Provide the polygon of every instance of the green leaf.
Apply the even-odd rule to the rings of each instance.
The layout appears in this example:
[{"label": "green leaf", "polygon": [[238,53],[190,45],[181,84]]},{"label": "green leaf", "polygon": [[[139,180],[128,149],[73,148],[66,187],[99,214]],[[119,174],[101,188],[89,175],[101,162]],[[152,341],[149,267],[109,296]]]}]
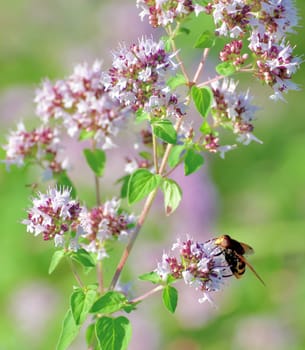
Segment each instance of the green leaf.
[{"label": "green leaf", "polygon": [[86,330],[86,336],[85,334],[86,342],[87,346],[90,347],[94,341],[95,337],[95,323],[93,323],[89,325]]},{"label": "green leaf", "polygon": [[206,87],[200,88],[193,86],[191,90],[191,95],[195,105],[199,113],[204,117],[208,115],[213,99],[213,94],[210,88]]},{"label": "green leaf", "polygon": [[190,30],[189,28],[184,27],[180,27],[178,31],[177,35],[182,34],[184,34],[189,35],[191,31]]},{"label": "green leaf", "polygon": [[105,166],[106,159],[106,155],[104,151],[100,149],[90,150],[92,149],[84,149],[84,153],[87,163],[96,176],[100,177],[103,175]]},{"label": "green leaf", "polygon": [[146,120],[149,120],[150,119],[150,115],[141,108],[140,108],[136,111],[135,116],[135,120],[137,124],[138,122],[138,124]]},{"label": "green leaf", "polygon": [[213,32],[206,30],[199,36],[194,45],[195,48],[210,48],[214,46],[215,40],[215,35]]},{"label": "green leaf", "polygon": [[70,305],[73,317],[76,324],[77,325],[81,325],[85,320],[96,298],[97,292],[96,290],[90,289],[84,292],[82,289],[78,289],[72,293],[70,300]]},{"label": "green leaf", "polygon": [[180,156],[183,151],[185,148],[185,146],[183,145],[176,145],[172,147],[168,160],[168,163],[171,168],[173,168],[178,165],[181,159]]},{"label": "green leaf", "polygon": [[97,300],[93,305],[90,311],[92,313],[94,313],[109,314],[120,310],[126,305],[127,301],[126,297],[122,293],[114,291],[109,291]]},{"label": "green leaf", "polygon": [[177,289],[171,286],[166,286],[163,291],[162,297],[165,307],[172,313],[174,313],[176,309],[178,300],[178,294]]},{"label": "green leaf", "polygon": [[66,172],[67,171],[61,171],[63,172],[53,174],[54,178],[56,181],[57,186],[60,187],[70,188],[71,190],[71,196],[72,198],[76,198],[77,193],[75,188],[71,180],[68,176]]},{"label": "green leaf", "polygon": [[128,191],[127,195],[129,205],[139,201],[145,197],[151,192],[158,187],[162,179],[161,175],[156,174],[152,174],[151,172],[146,169],[137,169],[131,176],[128,185]]},{"label": "green leaf", "polygon": [[159,138],[164,141],[170,144],[176,144],[177,140],[177,133],[171,121],[167,119],[155,119],[153,120],[152,121],[153,133]]},{"label": "green leaf", "polygon": [[153,284],[157,284],[160,283],[161,279],[159,275],[158,276],[157,272],[153,271],[148,273],[143,274],[138,277],[139,279],[145,281],[149,281],[153,283]]},{"label": "green leaf", "polygon": [[122,316],[116,318],[104,317],[100,318],[96,323],[95,329],[97,338],[101,348],[101,350],[123,350],[127,349],[131,336],[132,331],[130,323],[128,319]]},{"label": "green leaf", "polygon": [[169,37],[167,36],[163,36],[160,38],[164,43],[164,48],[166,52],[170,52],[171,50],[171,40],[173,40]]},{"label": "green leaf", "polygon": [[76,337],[77,336],[79,332],[80,326],[75,323],[71,310],[68,310],[63,321],[62,328],[59,340],[57,344],[56,350],[66,350]]},{"label": "green leaf", "polygon": [[211,133],[212,131],[212,130],[208,122],[206,121],[204,121],[201,125],[199,129],[200,130],[202,134],[207,135]]},{"label": "green leaf", "polygon": [[193,149],[189,149],[186,154],[184,161],[184,172],[186,176],[197,171],[203,164],[204,163],[204,159],[200,154],[196,153]]},{"label": "green leaf", "polygon": [[65,255],[65,251],[63,250],[57,250],[59,251],[55,251],[51,259],[51,260],[48,272],[50,274],[54,271],[62,259]]},{"label": "green leaf", "polygon": [[176,89],[177,87],[182,85],[186,85],[187,82],[183,74],[179,73],[176,74],[176,75],[168,79],[167,84],[170,88],[172,90]]},{"label": "green leaf", "polygon": [[83,249],[79,249],[78,251],[72,253],[71,258],[79,263],[85,267],[95,267],[95,262],[91,255],[87,251]]},{"label": "green leaf", "polygon": [[142,152],[139,152],[139,156],[146,160],[151,160],[152,158],[152,154],[148,152],[144,151],[140,151]]},{"label": "green leaf", "polygon": [[95,133],[95,132],[91,130],[89,131],[85,130],[81,130],[80,134],[79,135],[79,140],[82,141],[90,139],[92,139]]},{"label": "green leaf", "polygon": [[182,198],[182,191],[178,184],[173,180],[169,179],[165,179],[162,183],[162,187],[161,187],[164,194],[164,203],[166,215],[169,215],[173,213],[179,205],[180,202]]},{"label": "green leaf", "polygon": [[131,175],[127,175],[119,179],[116,183],[122,183],[120,194],[120,196],[122,199],[127,197],[128,190],[128,186],[129,180]]},{"label": "green leaf", "polygon": [[234,74],[236,72],[236,68],[233,64],[232,62],[224,62],[219,64],[218,64],[215,69],[218,74],[224,76],[228,76]]}]

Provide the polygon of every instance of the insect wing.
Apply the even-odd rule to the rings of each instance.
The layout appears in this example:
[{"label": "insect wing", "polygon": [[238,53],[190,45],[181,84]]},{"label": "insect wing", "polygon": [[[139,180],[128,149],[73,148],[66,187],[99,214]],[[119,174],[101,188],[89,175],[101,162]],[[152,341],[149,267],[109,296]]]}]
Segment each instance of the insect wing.
[{"label": "insect wing", "polygon": [[[237,254],[240,260],[245,263],[254,274],[261,283],[265,286],[265,282],[263,280],[258,274],[249,262],[242,256],[238,254]],[[235,277],[239,278],[242,276],[237,277],[237,276]]]}]

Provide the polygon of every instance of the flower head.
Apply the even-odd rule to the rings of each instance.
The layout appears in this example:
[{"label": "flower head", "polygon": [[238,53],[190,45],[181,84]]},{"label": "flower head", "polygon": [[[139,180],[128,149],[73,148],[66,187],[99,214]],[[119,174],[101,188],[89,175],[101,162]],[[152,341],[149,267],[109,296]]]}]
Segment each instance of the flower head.
[{"label": "flower head", "polygon": [[98,253],[98,259],[100,260],[108,256],[105,247],[106,240],[113,239],[125,240],[133,230],[135,225],[135,216],[120,211],[120,200],[112,199],[111,201],[107,201],[103,204],[90,210],[84,209],[80,215],[80,225],[83,231],[83,236],[87,242],[82,244],[83,248],[90,252]]},{"label": "flower head", "polygon": [[74,69],[74,73],[66,79],[57,81],[53,84],[50,81],[46,80],[36,94],[35,101],[37,105],[36,111],[44,123],[48,123],[52,120],[56,120],[62,122],[68,133],[71,137],[77,137],[83,132],[91,133],[96,142],[105,149],[112,145],[112,137],[116,136],[119,131],[125,122],[128,111],[117,102],[113,100],[105,90],[105,87],[102,82],[102,76],[101,63],[97,60],[91,68],[87,63],[77,65]]},{"label": "flower head", "polygon": [[232,80],[225,78],[221,84],[219,81],[212,83],[212,90],[214,97],[212,108],[212,113],[217,125],[225,127],[230,127],[237,136],[237,140],[247,145],[251,140],[260,141],[251,134],[254,128],[252,123],[255,113],[259,108],[251,104],[252,98],[248,91],[245,93],[237,93],[236,91],[237,84]]},{"label": "flower head", "polygon": [[168,54],[165,50],[163,41],[155,42],[153,39],[144,37],[137,43],[128,48],[124,45],[120,46],[117,52],[113,52],[113,63],[112,67],[108,72],[104,74],[103,81],[112,98],[116,99],[122,104],[130,107],[134,112],[141,108],[148,112],[155,111],[159,111],[162,107],[166,108],[172,104],[174,97],[169,96],[168,88],[164,76],[165,72],[170,69],[174,69],[176,66],[172,60],[172,55]]},{"label": "flower head", "polygon": [[190,14],[194,12],[197,15],[205,9],[194,1],[190,0],[137,0],[137,7],[142,9],[140,16],[142,20],[148,15],[149,22],[153,27],[164,26],[164,27],[173,22],[174,20],[179,21],[183,19]]},{"label": "flower head", "polygon": [[54,238],[56,245],[62,245],[63,238],[61,238],[65,233],[76,230],[78,223],[78,218],[82,208],[79,202],[71,198],[71,191],[64,188],[49,188],[45,194],[39,192],[37,198],[33,198],[33,206],[28,211],[28,218],[22,221],[23,224],[27,225],[27,231],[34,234],[36,236],[42,234],[44,240],[50,240]]},{"label": "flower head", "polygon": [[205,293],[215,291],[219,291],[222,287],[224,283],[224,279],[232,275],[232,273],[224,256],[220,247],[215,244],[214,239],[203,243],[199,243],[189,238],[185,241],[178,240],[172,247],[172,251],[178,252],[175,254],[163,254],[162,260],[158,265],[156,271],[162,279],[166,281],[170,276],[175,279],[183,279],[186,284],[192,286]]},{"label": "flower head", "polygon": [[57,173],[62,171],[66,168],[65,161],[59,161],[59,156],[62,149],[61,147],[58,129],[42,126],[31,131],[27,131],[23,123],[21,121],[17,126],[17,130],[10,133],[7,144],[2,147],[6,152],[6,159],[3,161],[9,166],[14,164],[18,166],[23,166],[26,161],[33,161],[43,166],[47,170]]}]

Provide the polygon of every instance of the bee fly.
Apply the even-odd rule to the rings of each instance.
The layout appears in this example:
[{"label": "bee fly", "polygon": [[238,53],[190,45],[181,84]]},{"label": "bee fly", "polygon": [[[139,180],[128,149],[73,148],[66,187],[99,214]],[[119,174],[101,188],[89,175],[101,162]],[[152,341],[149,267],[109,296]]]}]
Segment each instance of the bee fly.
[{"label": "bee fly", "polygon": [[253,254],[254,252],[253,248],[246,244],[233,239],[228,235],[222,235],[215,239],[215,244],[222,248],[222,253],[223,253],[228,264],[234,276],[238,279],[242,277],[244,273],[247,265],[250,269],[262,284],[265,285],[264,281],[262,279],[255,270],[246,259],[244,256],[246,254]]}]

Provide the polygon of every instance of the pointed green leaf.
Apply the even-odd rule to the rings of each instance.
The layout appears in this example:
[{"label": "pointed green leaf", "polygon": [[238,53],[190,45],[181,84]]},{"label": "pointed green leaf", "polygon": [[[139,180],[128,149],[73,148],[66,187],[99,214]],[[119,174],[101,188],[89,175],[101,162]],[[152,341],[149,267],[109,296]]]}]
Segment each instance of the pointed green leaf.
[{"label": "pointed green leaf", "polygon": [[161,279],[159,275],[158,276],[157,272],[153,271],[148,273],[143,274],[138,277],[139,279],[145,281],[149,281],[153,283],[154,284],[160,283]]},{"label": "pointed green leaf", "polygon": [[224,62],[219,64],[218,64],[215,69],[218,74],[224,76],[228,76],[234,74],[236,72],[236,68],[233,64],[232,62]]},{"label": "pointed green leaf", "polygon": [[94,135],[94,131],[92,130],[89,131],[85,130],[81,130],[79,137],[79,140],[82,141],[90,139],[92,139]]},{"label": "pointed green leaf", "polygon": [[199,129],[200,130],[202,134],[207,135],[211,133],[212,131],[212,130],[208,122],[206,121],[204,121],[201,125]]},{"label": "pointed green leaf", "polygon": [[65,254],[64,250],[57,250],[59,251],[55,251],[51,259],[51,261],[48,272],[50,274],[54,271],[62,259],[65,255]]},{"label": "pointed green leaf", "polygon": [[128,319],[122,316],[116,318],[104,317],[100,318],[96,323],[95,329],[97,338],[101,348],[101,350],[123,350],[127,349],[131,336],[132,331],[130,323]]},{"label": "pointed green leaf", "polygon": [[144,198],[151,192],[158,187],[162,179],[161,175],[156,174],[152,174],[151,172],[146,169],[137,169],[131,176],[129,180],[128,187],[128,191],[127,195],[129,204],[132,204]]},{"label": "pointed green leaf", "polygon": [[153,119],[151,123],[153,128],[153,132],[157,137],[166,142],[170,144],[176,144],[177,140],[177,133],[171,121],[167,119]]},{"label": "pointed green leaf", "polygon": [[123,307],[127,302],[126,296],[119,292],[113,291],[109,291],[97,300],[93,305],[90,311],[91,313],[95,313],[108,314],[121,310]]},{"label": "pointed green leaf", "polygon": [[86,342],[87,346],[89,347],[93,344],[95,337],[95,323],[93,323],[89,325],[86,330],[86,336],[85,334]]},{"label": "pointed green leaf", "polygon": [[176,74],[176,75],[170,78],[167,82],[167,84],[170,88],[172,90],[176,89],[177,87],[182,85],[186,85],[187,82],[186,79],[183,74],[179,73]]},{"label": "pointed green leaf", "polygon": [[146,120],[149,120],[150,119],[150,115],[141,108],[140,108],[136,111],[135,116],[135,120],[137,124],[138,122],[138,124]]},{"label": "pointed green leaf", "polygon": [[174,313],[176,309],[178,300],[178,294],[177,289],[171,286],[166,286],[163,291],[162,297],[165,307],[172,313]]},{"label": "pointed green leaf", "polygon": [[168,160],[168,163],[171,168],[173,168],[178,165],[181,159],[181,153],[184,151],[185,147],[184,145],[176,145],[172,147]]},{"label": "pointed green leaf", "polygon": [[75,323],[71,310],[68,310],[63,321],[62,328],[59,340],[57,344],[56,350],[66,350],[76,337],[77,336],[79,332],[80,326]]},{"label": "pointed green leaf", "polygon": [[96,290],[90,289],[86,291],[83,291],[82,289],[78,289],[72,293],[70,300],[70,305],[72,313],[74,320],[77,325],[81,325],[85,320],[96,298],[97,292]]},{"label": "pointed green leaf", "polygon": [[186,176],[197,171],[203,164],[204,163],[204,159],[200,154],[195,152],[193,149],[189,149],[186,154],[184,161],[184,172]]},{"label": "pointed green leaf", "polygon": [[100,149],[90,150],[92,149],[84,149],[84,153],[87,163],[96,176],[100,177],[103,175],[106,161],[106,155],[104,151]]},{"label": "pointed green leaf", "polygon": [[178,184],[173,180],[169,179],[165,179],[162,183],[162,190],[164,194],[164,203],[166,215],[169,215],[174,212],[179,205],[180,202],[182,198],[182,191]]},{"label": "pointed green leaf", "polygon": [[199,113],[204,117],[208,115],[213,99],[213,94],[210,88],[206,87],[200,88],[193,86],[191,90],[191,95],[195,105]]},{"label": "pointed green leaf", "polygon": [[171,47],[171,40],[173,40],[169,37],[167,36],[163,36],[160,38],[164,43],[164,48],[166,52],[170,52],[172,50]]},{"label": "pointed green leaf", "polygon": [[72,253],[71,258],[79,263],[85,267],[95,267],[95,262],[91,255],[87,251],[83,249],[79,249],[78,251]]},{"label": "pointed green leaf", "polygon": [[209,48],[213,47],[215,42],[215,38],[216,38],[214,33],[210,31],[206,30],[199,36],[194,45],[195,48]]}]

